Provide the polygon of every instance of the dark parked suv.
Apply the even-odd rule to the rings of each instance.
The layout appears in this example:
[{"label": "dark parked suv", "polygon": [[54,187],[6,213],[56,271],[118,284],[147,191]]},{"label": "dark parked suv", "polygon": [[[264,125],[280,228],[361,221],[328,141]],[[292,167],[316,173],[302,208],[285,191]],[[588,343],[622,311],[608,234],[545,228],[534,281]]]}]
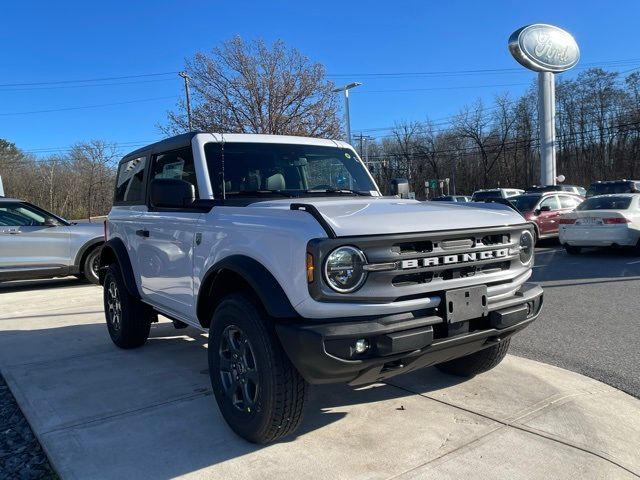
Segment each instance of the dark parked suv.
[{"label": "dark parked suv", "polygon": [[615,180],[613,181],[599,181],[590,184],[587,190],[586,197],[589,197],[599,195],[629,193],[635,193],[640,191],[640,180]]}]

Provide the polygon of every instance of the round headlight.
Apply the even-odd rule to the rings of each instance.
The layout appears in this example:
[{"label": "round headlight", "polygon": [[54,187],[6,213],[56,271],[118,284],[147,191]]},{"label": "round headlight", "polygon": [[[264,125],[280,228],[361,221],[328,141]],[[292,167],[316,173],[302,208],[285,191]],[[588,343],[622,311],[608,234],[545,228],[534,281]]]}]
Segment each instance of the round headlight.
[{"label": "round headlight", "polygon": [[362,251],[352,246],[344,246],[333,250],[327,257],[324,264],[324,277],[329,286],[334,290],[341,293],[347,293],[352,292],[359,288],[364,282],[366,278],[366,273],[363,267],[366,262],[366,259]]},{"label": "round headlight", "polygon": [[527,230],[522,232],[520,239],[520,259],[523,264],[528,264],[532,261],[534,252],[534,239],[532,234]]}]

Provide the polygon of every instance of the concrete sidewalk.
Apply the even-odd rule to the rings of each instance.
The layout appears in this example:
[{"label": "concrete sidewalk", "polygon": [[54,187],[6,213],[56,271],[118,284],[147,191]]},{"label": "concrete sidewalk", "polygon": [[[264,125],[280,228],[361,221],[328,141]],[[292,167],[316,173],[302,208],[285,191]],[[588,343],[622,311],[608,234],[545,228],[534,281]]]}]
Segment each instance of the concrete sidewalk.
[{"label": "concrete sidewalk", "polygon": [[293,439],[265,446],[255,446],[236,437],[222,420],[210,390],[206,356],[206,336],[193,329],[176,331],[168,321],[154,325],[147,345],[135,351],[120,351],[109,340],[102,312],[101,288],[65,279],[0,286],[0,369],[52,463],[63,479],[188,478],[360,479],[489,478],[519,479],[578,478],[640,478],[640,400],[586,377],[554,367],[511,356],[493,371],[465,382],[430,369],[398,377],[387,383],[358,388],[342,385],[314,387],[301,429]]}]

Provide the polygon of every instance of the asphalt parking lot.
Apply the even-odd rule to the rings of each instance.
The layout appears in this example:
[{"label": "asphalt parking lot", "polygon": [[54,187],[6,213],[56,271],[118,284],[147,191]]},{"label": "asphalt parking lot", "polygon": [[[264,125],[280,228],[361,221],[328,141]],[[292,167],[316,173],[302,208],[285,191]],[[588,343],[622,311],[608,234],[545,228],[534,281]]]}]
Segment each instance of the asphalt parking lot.
[{"label": "asphalt parking lot", "polygon": [[640,334],[640,257],[631,251],[595,249],[588,250],[577,256],[568,255],[556,242],[549,241],[536,251],[536,262],[532,279],[542,284],[545,291],[545,309],[538,321],[518,335],[512,343],[511,353],[562,367],[591,377],[613,386],[640,398],[640,349],[638,345]]},{"label": "asphalt parking lot", "polygon": [[[61,478],[360,478],[364,479],[401,478],[638,478],[640,474],[640,400],[584,376],[510,354],[498,368],[464,383],[432,368],[359,389],[342,385],[312,387],[309,407],[300,430],[291,438],[266,446],[251,445],[235,436],[222,420],[210,391],[205,352],[206,336],[194,329],[175,330],[168,321],[154,325],[148,343],[139,350],[123,351],[112,346],[104,324],[100,288],[70,278],[0,285],[0,370]],[[626,374],[639,365],[636,357],[626,370],[621,368],[633,355],[638,330],[628,330],[631,325],[609,322],[603,332],[616,338],[603,339],[601,333],[575,334],[584,325],[598,325],[609,306],[627,315],[638,306],[630,285],[638,285],[636,257],[608,252],[587,253],[584,257],[571,257],[552,244],[539,249],[535,276],[547,286],[545,315],[517,339],[511,352],[581,371],[597,365],[606,384],[621,379],[633,386],[634,379]],[[592,354],[580,356],[585,344],[591,345]],[[606,352],[599,347],[616,352],[599,365]]]}]

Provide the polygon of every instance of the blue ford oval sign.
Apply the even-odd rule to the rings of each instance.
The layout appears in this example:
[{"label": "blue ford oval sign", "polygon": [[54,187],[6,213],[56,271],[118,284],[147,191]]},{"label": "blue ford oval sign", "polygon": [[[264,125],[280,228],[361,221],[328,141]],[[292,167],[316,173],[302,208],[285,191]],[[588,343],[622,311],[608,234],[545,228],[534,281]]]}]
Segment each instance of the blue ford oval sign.
[{"label": "blue ford oval sign", "polygon": [[509,50],[516,60],[525,67],[535,71],[550,72],[560,72],[570,69],[578,63],[580,56],[579,47],[571,34],[555,26],[544,24],[534,24],[517,29],[509,38]]}]

